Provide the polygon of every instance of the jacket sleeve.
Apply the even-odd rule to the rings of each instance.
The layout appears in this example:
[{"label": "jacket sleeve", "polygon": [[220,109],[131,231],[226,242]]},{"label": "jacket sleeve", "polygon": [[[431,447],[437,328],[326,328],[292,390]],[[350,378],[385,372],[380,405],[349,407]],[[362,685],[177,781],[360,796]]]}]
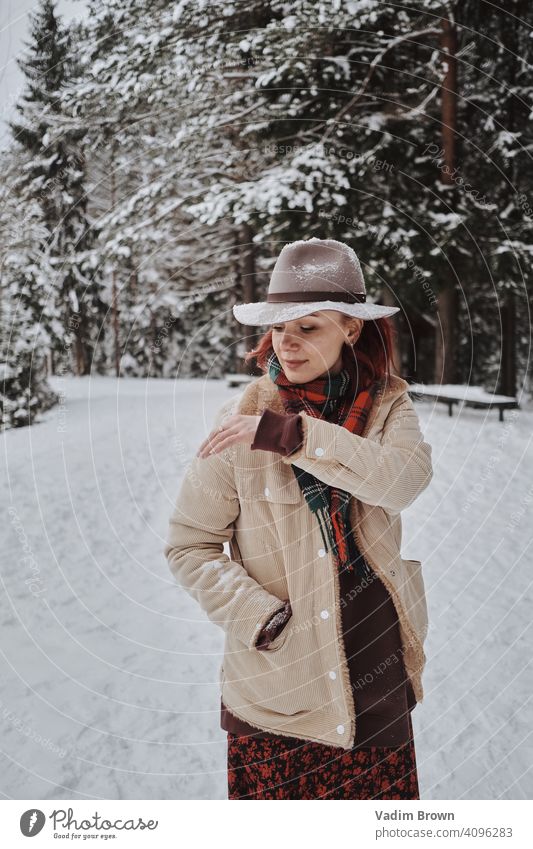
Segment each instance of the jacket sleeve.
[{"label": "jacket sleeve", "polygon": [[[172,573],[180,584],[200,605],[211,621],[218,625],[225,631],[234,635],[252,650],[263,627],[275,613],[284,607],[284,601],[265,590],[262,585],[252,578],[241,564],[231,559],[223,551],[224,543],[231,539],[234,531],[233,523],[241,510],[231,467],[224,451],[202,459],[194,457],[183,478],[169,522],[164,553]],[[214,426],[219,423],[225,410],[225,404],[217,414]]]},{"label": "jacket sleeve", "polygon": [[294,454],[281,457],[282,462],[295,465],[311,473],[325,483],[347,491],[361,501],[370,505],[382,507],[392,514],[398,513],[410,505],[429,483],[432,477],[431,446],[425,442],[421,432],[417,415],[409,395],[405,392],[393,404],[386,419],[379,441],[356,435],[339,425],[300,412],[303,428],[303,444]]}]

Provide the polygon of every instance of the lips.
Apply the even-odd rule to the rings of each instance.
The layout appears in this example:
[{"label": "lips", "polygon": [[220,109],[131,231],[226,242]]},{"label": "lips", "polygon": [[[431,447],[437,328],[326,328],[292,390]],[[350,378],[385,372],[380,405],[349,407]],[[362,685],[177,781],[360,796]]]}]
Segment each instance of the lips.
[{"label": "lips", "polygon": [[305,363],[307,361],[298,361],[284,360],[285,364],[290,367],[296,367]]}]

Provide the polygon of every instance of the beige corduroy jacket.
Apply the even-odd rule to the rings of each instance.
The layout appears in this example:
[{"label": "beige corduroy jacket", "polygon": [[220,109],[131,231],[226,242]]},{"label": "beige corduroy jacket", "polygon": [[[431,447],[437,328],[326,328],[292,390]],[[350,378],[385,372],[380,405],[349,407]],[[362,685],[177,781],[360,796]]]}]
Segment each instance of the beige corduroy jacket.
[{"label": "beige corduroy jacket", "polygon": [[[428,626],[427,607],[420,561],[401,558],[401,511],[412,503],[432,478],[431,447],[425,442],[404,380],[393,375],[381,383],[362,436],[351,434],[346,428],[302,413],[304,439],[300,448],[289,456],[250,448],[244,442],[202,459],[194,458],[185,473],[170,520],[164,554],[177,581],[197,600],[210,619],[225,630],[224,658],[220,670],[221,697],[228,710],[246,722],[262,730],[349,749],[354,745],[357,722],[343,640],[339,580],[329,551],[325,552],[318,522],[308,507],[290,464],[306,470],[323,481],[351,493],[350,516],[359,549],[390,592],[399,618],[404,664],[418,702],[423,700],[422,674],[426,659],[423,648]],[[219,409],[214,425],[232,413],[259,415],[266,407],[284,413],[277,387],[265,373]],[[259,631],[286,599],[290,599],[293,615],[267,651],[254,648]]]}]

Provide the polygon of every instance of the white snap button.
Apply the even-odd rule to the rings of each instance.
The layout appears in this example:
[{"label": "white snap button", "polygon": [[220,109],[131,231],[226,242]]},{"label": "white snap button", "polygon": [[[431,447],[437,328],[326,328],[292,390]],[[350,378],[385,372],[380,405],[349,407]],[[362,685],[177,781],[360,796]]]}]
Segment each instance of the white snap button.
[{"label": "white snap button", "polygon": [[333,670],[332,669],[329,673],[329,677],[333,680],[335,680],[337,676],[335,671]]},{"label": "white snap button", "polygon": [[325,619],[329,618],[329,614],[327,610],[322,610],[320,614],[320,616],[324,619]]},{"label": "white snap button", "polygon": [[315,455],[318,456],[322,456],[324,453],[324,449],[320,447],[317,447],[315,450]]},{"label": "white snap button", "polygon": [[320,557],[324,557],[326,553],[325,549],[324,548],[320,548],[318,551],[318,556]]},{"label": "white snap button", "polygon": [[268,497],[269,495],[270,497],[270,491],[268,487],[267,486],[264,490],[264,495]]},{"label": "white snap button", "polygon": [[339,724],[336,729],[338,734],[343,734],[345,729],[344,726],[345,725]]}]

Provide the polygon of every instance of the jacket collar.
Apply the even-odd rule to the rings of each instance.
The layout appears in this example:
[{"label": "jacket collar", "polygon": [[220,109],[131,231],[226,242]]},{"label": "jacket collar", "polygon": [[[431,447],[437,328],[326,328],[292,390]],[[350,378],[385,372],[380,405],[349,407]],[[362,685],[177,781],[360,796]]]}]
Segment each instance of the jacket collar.
[{"label": "jacket collar", "polygon": [[[260,415],[267,408],[280,413],[285,412],[278,388],[266,373],[251,382],[245,389],[239,398],[236,412],[243,415]],[[378,414],[382,410],[389,411],[391,403],[407,391],[409,384],[402,378],[391,374],[381,382],[364,429],[363,435],[370,429]]]}]

